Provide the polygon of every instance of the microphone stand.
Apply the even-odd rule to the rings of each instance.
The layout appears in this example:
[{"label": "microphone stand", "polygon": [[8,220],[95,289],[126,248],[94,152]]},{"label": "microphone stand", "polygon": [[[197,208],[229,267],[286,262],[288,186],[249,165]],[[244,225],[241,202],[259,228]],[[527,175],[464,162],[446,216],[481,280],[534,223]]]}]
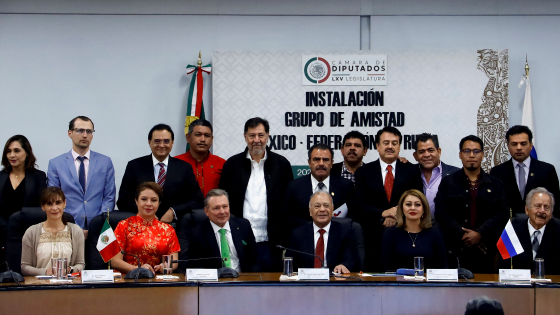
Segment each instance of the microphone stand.
[{"label": "microphone stand", "polygon": [[458,276],[463,278],[467,281],[470,281],[467,279],[473,279],[474,277],[473,273],[470,270],[463,268],[460,267],[460,264],[458,256],[455,255],[452,251],[448,251],[448,253],[455,257],[457,261]]},{"label": "microphone stand", "polygon": [[135,255],[124,252],[126,251],[121,251],[121,254],[131,256],[135,258],[138,264],[138,268],[131,271],[126,274],[125,279],[134,279],[136,283],[138,279],[148,278],[147,279],[155,278],[155,275],[149,270],[141,267],[141,264],[139,258]]},{"label": "microphone stand", "polygon": [[5,264],[7,268],[8,269],[4,272],[0,273],[0,283],[3,283],[16,282],[19,287],[22,284],[19,282],[23,282],[25,281],[24,277],[20,274],[11,270],[7,261],[3,262],[5,263],[0,264],[0,266],[4,265]]},{"label": "microphone stand", "polygon": [[206,258],[189,259],[185,260],[173,260],[172,263],[184,262],[195,261],[213,259],[220,259],[222,263],[222,268],[219,268],[217,272],[218,272],[218,278],[236,278],[240,277],[236,270],[224,266],[224,261],[228,258],[216,257],[208,257]]},{"label": "microphone stand", "polygon": [[329,268],[324,264],[324,260],[320,257],[317,255],[300,251],[288,248],[285,247],[280,245],[276,245],[276,247],[281,249],[284,250],[291,251],[307,255],[316,257],[317,258],[320,260],[322,268]]}]

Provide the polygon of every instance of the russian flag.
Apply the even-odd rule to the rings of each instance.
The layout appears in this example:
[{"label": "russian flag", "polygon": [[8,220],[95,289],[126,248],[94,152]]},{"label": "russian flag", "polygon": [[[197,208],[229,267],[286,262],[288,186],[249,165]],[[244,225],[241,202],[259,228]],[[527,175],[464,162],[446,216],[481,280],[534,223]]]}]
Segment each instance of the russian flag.
[{"label": "russian flag", "polygon": [[497,244],[497,247],[501,255],[504,260],[517,255],[524,252],[523,248],[520,242],[510,221],[509,220]]}]

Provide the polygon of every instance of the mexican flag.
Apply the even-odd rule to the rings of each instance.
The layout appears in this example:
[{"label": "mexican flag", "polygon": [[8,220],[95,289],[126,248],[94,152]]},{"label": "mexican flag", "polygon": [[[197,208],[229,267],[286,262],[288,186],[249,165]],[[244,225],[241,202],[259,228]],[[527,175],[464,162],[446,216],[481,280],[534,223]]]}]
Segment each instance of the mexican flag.
[{"label": "mexican flag", "polygon": [[[197,119],[205,119],[204,107],[202,99],[203,89],[203,73],[210,74],[211,70],[211,65],[209,64],[202,66],[201,55],[199,52],[199,59],[196,66],[192,65],[188,65],[186,73],[192,75],[187,102],[187,110],[185,122],[185,136],[188,132],[188,129],[191,122]],[[187,143],[187,151],[189,150],[189,146]]]},{"label": "mexican flag", "polygon": [[113,231],[107,219],[105,221],[99,237],[96,248],[97,248],[104,261],[107,262],[120,252],[120,248]]}]

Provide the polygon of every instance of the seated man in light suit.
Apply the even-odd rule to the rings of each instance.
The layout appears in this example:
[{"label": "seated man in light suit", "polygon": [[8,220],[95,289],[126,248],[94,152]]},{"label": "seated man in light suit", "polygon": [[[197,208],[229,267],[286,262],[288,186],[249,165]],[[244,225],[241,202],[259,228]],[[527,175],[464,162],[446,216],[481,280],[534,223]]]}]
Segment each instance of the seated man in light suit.
[{"label": "seated man in light suit", "polygon": [[[300,226],[296,228],[292,231],[289,248],[310,254],[310,256],[287,250],[285,255],[293,257],[294,264],[294,268],[318,268],[322,267],[321,260],[322,260],[327,267],[335,273],[349,273],[356,270],[357,262],[357,250],[350,222],[340,223],[342,222],[332,221],[333,205],[331,195],[321,190],[317,190],[311,197],[309,204],[309,212],[313,221]],[[321,258],[313,257],[313,253]]]},{"label": "seated man in light suit", "polygon": [[[223,257],[223,266],[231,268],[239,272],[250,272],[259,271],[259,267],[256,261],[255,250],[255,238],[248,220],[243,218],[230,217],[229,201],[227,192],[220,189],[213,189],[208,192],[204,202],[204,210],[209,219],[191,228],[182,228],[179,234],[181,248],[189,248],[180,252],[180,260],[219,257]],[[222,261],[217,259],[202,260],[187,262],[188,268],[203,268],[218,269],[222,267]],[[184,262],[181,267],[185,268]]]},{"label": "seated man in light suit", "polygon": [[79,116],[70,121],[69,125],[68,136],[72,139],[73,147],[71,151],[50,160],[48,167],[48,186],[55,186],[61,188],[65,194],[67,202],[66,211],[73,216],[76,223],[84,230],[84,234],[87,239],[88,222],[103,212],[113,211],[116,192],[113,163],[109,157],[90,150],[89,147],[93,138],[94,124],[88,117]]},{"label": "seated man in light suit", "polygon": [[[525,212],[529,217],[528,221],[526,216],[520,216],[515,218],[512,223],[516,234],[523,248],[524,252],[513,257],[513,267],[517,269],[530,269],[534,272],[534,262],[535,258],[543,258],[545,262],[545,274],[560,274],[560,220],[552,217],[555,203],[553,194],[544,188],[540,187],[533,189],[527,194]],[[509,258],[500,262],[501,268],[510,268],[511,262]]]},{"label": "seated man in light suit", "polygon": [[137,213],[135,198],[136,188],[144,182],[157,182],[163,189],[163,197],[156,215],[161,222],[170,224],[176,220],[180,220],[183,215],[192,210],[203,208],[203,196],[190,164],[186,162],[170,156],[174,141],[174,134],[170,126],[163,124],[158,124],[151,129],[148,135],[148,141],[152,154],[134,159],[128,162],[120,187],[117,203],[119,210]]},{"label": "seated man in light suit", "polygon": [[318,190],[322,190],[330,194],[333,200],[334,208],[333,216],[342,218],[347,217],[351,217],[352,204],[354,193],[354,186],[352,181],[348,179],[340,177],[330,176],[331,170],[333,163],[333,150],[325,144],[319,143],[311,147],[308,152],[308,161],[311,172],[311,174],[301,177],[290,182],[287,189],[284,204],[284,213],[292,229],[311,220],[309,213],[309,199],[312,194]]}]

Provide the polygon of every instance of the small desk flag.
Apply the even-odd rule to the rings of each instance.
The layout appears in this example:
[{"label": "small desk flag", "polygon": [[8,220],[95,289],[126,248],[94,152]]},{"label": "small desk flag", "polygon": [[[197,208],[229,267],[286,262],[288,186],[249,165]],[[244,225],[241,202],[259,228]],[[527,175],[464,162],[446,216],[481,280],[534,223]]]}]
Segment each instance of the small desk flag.
[{"label": "small desk flag", "polygon": [[504,260],[522,253],[524,252],[523,248],[518,238],[512,225],[511,221],[508,222],[497,244],[498,249],[501,255]]},{"label": "small desk flag", "polygon": [[97,248],[104,261],[107,262],[120,252],[120,247],[117,241],[113,231],[107,219],[105,221],[99,237],[96,248]]}]

